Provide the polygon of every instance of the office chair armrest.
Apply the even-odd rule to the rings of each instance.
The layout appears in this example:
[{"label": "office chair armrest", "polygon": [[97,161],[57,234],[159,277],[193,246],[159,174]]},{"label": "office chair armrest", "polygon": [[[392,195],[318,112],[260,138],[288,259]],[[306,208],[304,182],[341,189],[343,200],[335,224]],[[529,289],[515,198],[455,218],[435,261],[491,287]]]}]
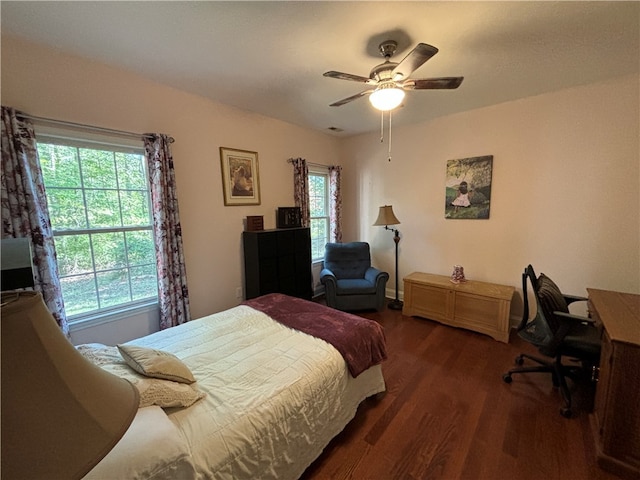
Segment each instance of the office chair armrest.
[{"label": "office chair armrest", "polygon": [[569,304],[578,301],[588,301],[588,298],[580,296],[576,296],[572,295],[562,294],[567,304]]},{"label": "office chair armrest", "polygon": [[569,320],[572,322],[576,322],[584,324],[588,324],[594,326],[595,326],[595,321],[590,318],[578,315],[570,314],[563,312],[557,311],[553,311],[554,315],[563,319]]}]

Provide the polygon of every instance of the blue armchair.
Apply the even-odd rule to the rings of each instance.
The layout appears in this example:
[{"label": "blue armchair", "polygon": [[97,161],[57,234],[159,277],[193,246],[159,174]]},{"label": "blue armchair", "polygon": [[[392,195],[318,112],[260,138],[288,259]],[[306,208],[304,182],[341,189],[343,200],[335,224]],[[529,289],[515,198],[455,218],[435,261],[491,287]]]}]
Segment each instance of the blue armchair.
[{"label": "blue armchair", "polygon": [[326,303],[330,307],[345,311],[375,309],[379,311],[384,308],[385,298],[385,289],[389,276],[387,272],[383,272],[371,266],[370,251],[369,243],[364,242],[353,242],[349,243],[328,243],[325,247],[324,267],[320,275],[320,279],[325,288]]}]

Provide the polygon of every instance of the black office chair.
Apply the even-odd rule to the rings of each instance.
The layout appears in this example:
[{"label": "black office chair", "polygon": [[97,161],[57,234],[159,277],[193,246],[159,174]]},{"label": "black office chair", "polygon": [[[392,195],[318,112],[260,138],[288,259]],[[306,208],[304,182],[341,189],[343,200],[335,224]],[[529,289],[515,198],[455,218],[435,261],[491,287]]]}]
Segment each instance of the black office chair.
[{"label": "black office chair", "polygon": [[[592,375],[593,369],[598,365],[601,347],[600,332],[590,318],[569,314],[568,305],[576,301],[586,301],[586,298],[562,294],[556,284],[542,273],[537,279],[533,267],[529,264],[522,275],[524,306],[523,318],[516,331],[521,338],[537,347],[540,353],[554,360],[546,360],[523,353],[518,356],[515,361],[517,365],[523,365],[525,357],[540,365],[514,368],[503,375],[504,382],[511,383],[513,374],[519,373],[540,372],[551,373],[554,387],[559,387],[565,404],[560,410],[561,415],[569,419],[572,414],[571,394],[565,378],[576,380]],[[534,318],[529,321],[529,308],[527,290],[527,279],[531,284],[537,302],[537,312]],[[562,363],[563,356],[579,362],[577,365],[566,365]]]}]

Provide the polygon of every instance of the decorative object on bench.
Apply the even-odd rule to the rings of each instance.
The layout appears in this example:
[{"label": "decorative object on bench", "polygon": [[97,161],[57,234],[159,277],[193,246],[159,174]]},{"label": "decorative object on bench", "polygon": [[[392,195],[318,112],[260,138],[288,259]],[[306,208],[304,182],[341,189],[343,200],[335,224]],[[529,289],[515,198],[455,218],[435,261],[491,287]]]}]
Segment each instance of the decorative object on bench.
[{"label": "decorative object on bench", "polygon": [[383,272],[371,265],[369,244],[365,242],[352,242],[348,243],[327,243],[325,247],[324,267],[320,274],[320,279],[325,288],[326,303],[330,307],[345,311],[356,310],[375,309],[379,311],[384,308],[385,294],[385,288],[389,276],[387,272]]},{"label": "decorative object on bench", "polygon": [[390,205],[380,206],[378,217],[373,225],[376,226],[384,226],[386,230],[390,230],[394,232],[394,236],[393,239],[395,243],[395,299],[388,303],[388,308],[395,310],[401,310],[403,307],[403,302],[399,300],[398,291],[399,280],[398,267],[398,246],[400,239],[399,232],[397,229],[389,228],[388,225],[395,225],[400,224],[400,222],[395,215]]},{"label": "decorative object on bench", "polygon": [[466,280],[464,272],[464,268],[460,265],[454,265],[454,269],[451,278],[451,282],[455,284],[458,284],[462,282],[466,282]]},{"label": "decorative object on bench", "polygon": [[[601,348],[600,333],[590,318],[570,314],[568,304],[578,301],[586,301],[587,298],[562,294],[556,284],[548,277],[542,274],[537,278],[532,266],[528,265],[522,276],[524,303],[523,317],[518,327],[518,335],[526,341],[536,346],[541,353],[553,360],[547,360],[522,353],[515,360],[518,365],[522,365],[525,358],[535,361],[538,366],[513,368],[503,375],[503,381],[511,384],[513,373],[550,372],[554,386],[559,387],[565,404],[560,410],[561,415],[568,418],[572,415],[572,406],[571,395],[566,378],[577,379],[589,374],[590,369],[598,365]],[[530,320],[528,307],[527,280],[530,282],[536,299],[537,309],[536,316]],[[561,360],[566,356],[581,362],[577,365],[564,365]]]}]

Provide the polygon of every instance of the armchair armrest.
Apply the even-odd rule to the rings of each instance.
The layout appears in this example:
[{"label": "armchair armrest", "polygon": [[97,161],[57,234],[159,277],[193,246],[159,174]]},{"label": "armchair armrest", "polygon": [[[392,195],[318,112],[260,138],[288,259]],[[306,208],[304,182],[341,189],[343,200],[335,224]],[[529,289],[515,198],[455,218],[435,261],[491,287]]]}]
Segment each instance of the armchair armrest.
[{"label": "armchair armrest", "polygon": [[320,273],[320,277],[321,283],[325,284],[327,282],[331,283],[335,286],[336,282],[336,278],[332,271],[326,268],[323,268]]},{"label": "armchair armrest", "polygon": [[383,272],[375,267],[369,267],[365,273],[365,279],[375,284],[381,279],[388,280],[389,276],[387,272]]}]

